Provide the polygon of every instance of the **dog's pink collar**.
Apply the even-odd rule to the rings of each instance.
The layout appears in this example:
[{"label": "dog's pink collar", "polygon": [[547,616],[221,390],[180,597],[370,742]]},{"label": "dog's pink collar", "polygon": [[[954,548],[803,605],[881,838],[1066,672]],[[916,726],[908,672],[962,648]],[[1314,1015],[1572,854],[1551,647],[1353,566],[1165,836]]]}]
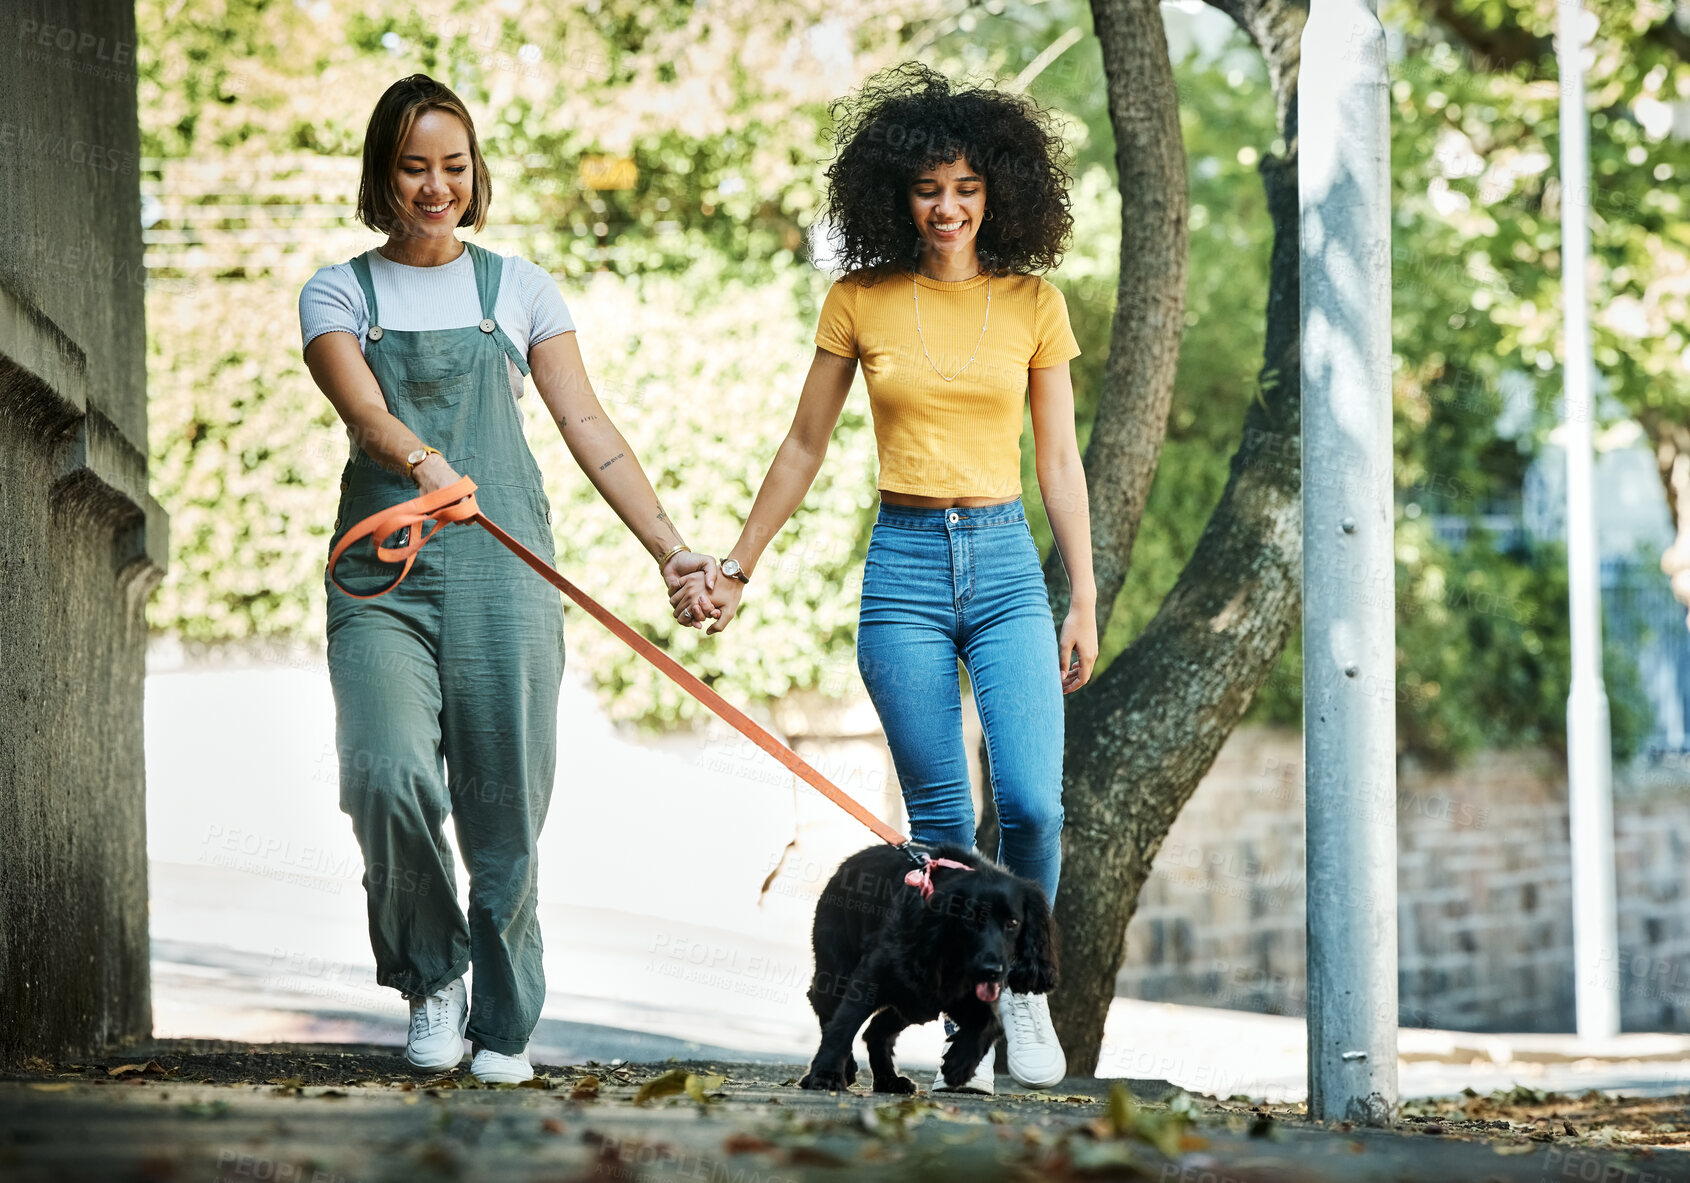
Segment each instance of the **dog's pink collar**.
[{"label": "dog's pink collar", "polygon": [[975,869],[968,865],[950,859],[927,857],[923,866],[907,873],[904,880],[906,885],[918,888],[924,901],[931,897],[934,891],[931,874],[934,867],[945,867],[969,871]]}]

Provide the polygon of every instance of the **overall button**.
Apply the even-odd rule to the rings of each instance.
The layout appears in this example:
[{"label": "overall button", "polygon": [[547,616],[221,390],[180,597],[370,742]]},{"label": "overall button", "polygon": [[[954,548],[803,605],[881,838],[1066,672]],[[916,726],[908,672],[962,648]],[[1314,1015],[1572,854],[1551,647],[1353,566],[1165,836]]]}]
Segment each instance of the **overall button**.
[{"label": "overall button", "polygon": [[493,332],[496,326],[495,321],[491,319],[482,319],[479,324],[479,329],[485,333],[489,333]]},{"label": "overall button", "polygon": [[367,339],[371,341],[378,341],[382,338],[384,330],[378,325],[372,325],[368,330]]}]

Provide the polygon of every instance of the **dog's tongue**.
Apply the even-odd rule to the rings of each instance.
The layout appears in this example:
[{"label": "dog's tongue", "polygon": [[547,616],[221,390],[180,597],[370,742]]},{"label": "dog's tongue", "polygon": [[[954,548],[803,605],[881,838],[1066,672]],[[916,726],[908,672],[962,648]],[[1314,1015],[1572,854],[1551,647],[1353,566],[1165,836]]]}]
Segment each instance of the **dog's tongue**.
[{"label": "dog's tongue", "polygon": [[975,990],[976,995],[982,1002],[993,1003],[999,998],[1000,986],[997,982],[981,982],[976,985]]}]

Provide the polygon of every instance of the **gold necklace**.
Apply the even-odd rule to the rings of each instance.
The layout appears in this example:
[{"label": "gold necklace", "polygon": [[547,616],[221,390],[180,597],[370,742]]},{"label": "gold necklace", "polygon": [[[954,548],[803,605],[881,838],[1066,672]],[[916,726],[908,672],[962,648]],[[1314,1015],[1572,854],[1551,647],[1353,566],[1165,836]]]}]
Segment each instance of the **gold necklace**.
[{"label": "gold necklace", "polygon": [[991,277],[987,276],[986,295],[986,308],[980,336],[970,357],[956,372],[949,376],[944,375],[933,361],[926,345],[919,318],[919,282],[912,272],[912,290],[914,299],[916,326],[926,359],[936,374],[948,383],[953,381],[971,365],[977,354],[989,321],[991,290]]}]

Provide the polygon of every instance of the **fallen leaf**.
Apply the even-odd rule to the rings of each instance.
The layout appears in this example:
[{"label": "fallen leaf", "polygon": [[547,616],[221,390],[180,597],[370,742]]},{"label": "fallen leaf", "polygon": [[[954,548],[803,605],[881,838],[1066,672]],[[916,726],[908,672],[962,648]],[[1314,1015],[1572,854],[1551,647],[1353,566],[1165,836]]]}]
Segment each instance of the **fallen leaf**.
[{"label": "fallen leaf", "polygon": [[571,1093],[571,1099],[579,1101],[592,1100],[599,1096],[600,1082],[598,1076],[588,1075],[577,1080]]},{"label": "fallen leaf", "polygon": [[1169,1158],[1175,1157],[1187,1126],[1191,1124],[1189,1116],[1184,1112],[1150,1110],[1139,1104],[1125,1086],[1115,1082],[1111,1087],[1106,1119],[1101,1123],[1108,1134],[1116,1138],[1140,1140],[1152,1146]]},{"label": "fallen leaf", "polygon": [[675,1094],[685,1091],[690,1074],[683,1069],[674,1069],[650,1080],[641,1085],[637,1091],[633,1101],[637,1105],[643,1105],[653,1099]]},{"label": "fallen leaf", "polygon": [[775,1149],[774,1144],[758,1136],[744,1132],[739,1132],[729,1136],[724,1142],[723,1147],[724,1153],[729,1155],[761,1152]]},{"label": "fallen leaf", "polygon": [[701,1105],[708,1105],[709,1099],[708,1094],[720,1089],[726,1079],[725,1075],[714,1074],[702,1076],[687,1073],[684,1082],[684,1087],[687,1094]]},{"label": "fallen leaf", "polygon": [[548,1075],[536,1075],[528,1080],[518,1083],[517,1087],[533,1089],[549,1090],[555,1087],[554,1083]]},{"label": "fallen leaf", "polygon": [[150,1060],[142,1064],[126,1064],[108,1070],[108,1076],[115,1078],[133,1074],[165,1075],[168,1071],[155,1060]]},{"label": "fallen leaf", "polygon": [[304,1087],[304,1081],[299,1077],[295,1076],[284,1078],[272,1078],[266,1081],[266,1083],[284,1088],[297,1089]]}]

